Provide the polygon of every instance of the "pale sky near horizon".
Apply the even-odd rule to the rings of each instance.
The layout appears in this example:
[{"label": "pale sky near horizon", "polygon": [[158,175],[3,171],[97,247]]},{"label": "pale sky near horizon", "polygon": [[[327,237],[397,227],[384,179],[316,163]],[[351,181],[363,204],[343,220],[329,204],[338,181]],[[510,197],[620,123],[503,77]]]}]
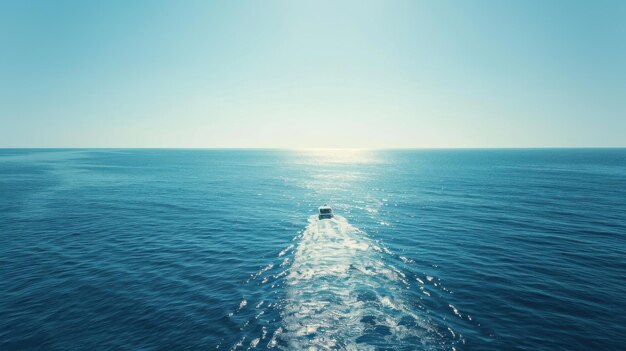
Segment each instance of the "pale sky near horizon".
[{"label": "pale sky near horizon", "polygon": [[316,147],[320,148],[487,147],[626,147],[626,1],[494,1],[48,1],[0,0],[0,147]]}]

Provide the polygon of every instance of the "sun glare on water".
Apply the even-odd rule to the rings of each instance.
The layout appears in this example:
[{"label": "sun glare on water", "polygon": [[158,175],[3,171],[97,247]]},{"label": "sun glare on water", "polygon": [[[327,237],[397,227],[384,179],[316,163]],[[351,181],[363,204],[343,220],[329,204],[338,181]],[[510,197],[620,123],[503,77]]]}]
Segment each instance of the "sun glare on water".
[{"label": "sun glare on water", "polygon": [[373,150],[367,149],[354,149],[313,148],[309,149],[301,149],[296,151],[307,160],[307,163],[320,164],[334,164],[375,163],[379,162]]}]

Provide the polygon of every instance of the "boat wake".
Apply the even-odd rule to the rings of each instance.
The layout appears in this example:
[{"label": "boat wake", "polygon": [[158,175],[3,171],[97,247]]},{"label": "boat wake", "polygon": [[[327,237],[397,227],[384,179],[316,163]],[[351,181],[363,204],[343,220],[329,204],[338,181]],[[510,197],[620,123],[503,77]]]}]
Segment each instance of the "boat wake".
[{"label": "boat wake", "polygon": [[[427,350],[454,349],[454,345],[465,340],[448,327],[443,327],[432,322],[423,304],[422,297],[429,298],[431,294],[426,286],[433,278],[429,276],[421,278],[404,267],[413,263],[410,259],[395,255],[379,242],[373,240],[366,233],[351,225],[344,217],[336,216],[332,219],[319,220],[313,215],[308,222],[308,226],[294,238],[294,242],[278,254],[278,262],[269,264],[250,277],[249,283],[256,283],[266,291],[258,294],[266,298],[253,301],[243,299],[237,308],[229,317],[242,323],[243,336],[229,350],[261,348],[288,350],[372,350],[386,348],[401,350],[423,349]],[[434,283],[440,289],[446,289]]]}]

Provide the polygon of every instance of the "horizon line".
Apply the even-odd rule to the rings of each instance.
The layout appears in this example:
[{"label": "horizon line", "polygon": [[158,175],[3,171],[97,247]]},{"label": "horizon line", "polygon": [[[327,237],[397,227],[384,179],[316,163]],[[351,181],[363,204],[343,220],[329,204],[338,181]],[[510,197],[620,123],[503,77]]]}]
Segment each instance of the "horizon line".
[{"label": "horizon line", "polygon": [[320,151],[345,150],[433,150],[499,150],[503,149],[518,150],[541,149],[626,149],[626,146],[542,146],[520,147],[515,146],[497,147],[375,147],[371,148],[359,147],[331,147],[327,148],[311,147],[149,147],[73,147],[0,147],[0,150],[83,150],[87,149],[98,150],[132,149],[141,150],[164,150],[168,149],[175,150],[316,150]]}]

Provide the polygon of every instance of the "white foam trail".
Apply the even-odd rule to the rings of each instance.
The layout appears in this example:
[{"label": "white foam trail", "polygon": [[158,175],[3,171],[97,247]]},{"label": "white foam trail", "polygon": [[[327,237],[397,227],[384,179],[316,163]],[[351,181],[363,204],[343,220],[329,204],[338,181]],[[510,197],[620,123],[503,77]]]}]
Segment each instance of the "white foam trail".
[{"label": "white foam trail", "polygon": [[[429,317],[428,307],[422,303],[439,299],[437,291],[452,292],[441,286],[439,279],[425,273],[421,277],[409,268],[416,263],[412,259],[395,254],[378,241],[374,241],[340,215],[330,220],[319,220],[312,215],[305,230],[297,234],[289,245],[280,252],[275,261],[260,268],[247,282],[266,290],[262,300],[247,296],[241,300],[235,311],[227,315],[235,321],[239,320],[244,338],[235,339],[232,350],[245,349],[246,340],[250,340],[247,349],[263,348],[285,350],[373,350],[379,347],[418,350],[449,350],[451,346],[465,340],[448,325],[441,325]],[[452,315],[463,319],[461,312],[451,302],[446,303]]]},{"label": "white foam trail", "polygon": [[[429,330],[428,324],[413,312],[403,297],[405,278],[404,274],[381,259],[381,250],[363,233],[339,216],[330,220],[319,220],[313,215],[299,242],[286,278],[286,299],[282,314],[284,329],[282,337],[290,349],[296,350],[367,349],[364,343],[359,343],[365,338],[382,339],[391,346],[407,337],[419,337]],[[411,329],[405,325],[408,318],[411,322]]]}]

